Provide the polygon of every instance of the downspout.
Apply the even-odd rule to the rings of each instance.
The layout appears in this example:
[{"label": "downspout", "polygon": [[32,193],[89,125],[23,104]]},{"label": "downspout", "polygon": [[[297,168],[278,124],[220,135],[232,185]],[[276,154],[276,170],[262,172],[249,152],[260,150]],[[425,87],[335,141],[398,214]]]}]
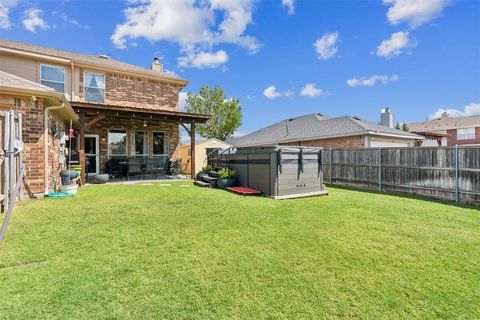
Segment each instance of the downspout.
[{"label": "downspout", "polygon": [[62,101],[61,105],[51,106],[45,107],[44,112],[44,195],[48,195],[48,178],[49,174],[48,165],[48,112],[51,110],[60,109],[65,107],[65,103],[63,102]]},{"label": "downspout", "polygon": [[74,69],[74,65],[73,61],[70,62],[71,70],[71,94],[70,101],[74,101],[75,87],[75,82]]}]

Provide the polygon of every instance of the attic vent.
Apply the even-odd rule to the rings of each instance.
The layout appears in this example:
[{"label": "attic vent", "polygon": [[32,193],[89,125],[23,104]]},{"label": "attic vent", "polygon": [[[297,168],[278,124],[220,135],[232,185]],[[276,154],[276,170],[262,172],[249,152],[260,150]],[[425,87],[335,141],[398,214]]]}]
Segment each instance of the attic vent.
[{"label": "attic vent", "polygon": [[324,117],[324,115],[320,113],[315,114],[320,117]]},{"label": "attic vent", "polygon": [[295,118],[291,118],[287,120],[289,121],[287,122],[291,122],[291,121],[295,120]]},{"label": "attic vent", "polygon": [[353,116],[352,118],[356,120],[363,120],[358,116]]},{"label": "attic vent", "polygon": [[98,58],[106,59],[110,59],[111,58],[111,54],[101,54],[97,56],[99,57]]}]

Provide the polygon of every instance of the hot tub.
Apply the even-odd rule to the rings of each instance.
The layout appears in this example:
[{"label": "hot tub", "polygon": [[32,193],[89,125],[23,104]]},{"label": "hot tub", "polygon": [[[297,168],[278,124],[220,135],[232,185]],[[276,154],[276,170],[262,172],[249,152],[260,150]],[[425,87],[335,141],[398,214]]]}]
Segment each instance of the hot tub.
[{"label": "hot tub", "polygon": [[220,156],[223,163],[228,167],[236,171],[239,186],[244,186],[261,191],[265,195],[277,199],[293,198],[328,194],[323,184],[322,159],[322,148],[300,147],[264,146],[266,147],[244,147],[223,152]]}]

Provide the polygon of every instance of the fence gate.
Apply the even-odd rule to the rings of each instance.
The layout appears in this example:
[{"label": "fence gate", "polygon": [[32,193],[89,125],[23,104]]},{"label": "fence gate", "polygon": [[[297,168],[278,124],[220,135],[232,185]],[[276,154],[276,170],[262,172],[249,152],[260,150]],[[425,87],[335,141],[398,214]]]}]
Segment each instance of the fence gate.
[{"label": "fence gate", "polygon": [[3,217],[3,222],[0,231],[0,245],[7,229],[8,223],[16,201],[20,196],[24,173],[25,169],[23,164],[22,153],[23,148],[22,131],[22,114],[12,111],[0,111],[0,211],[1,209],[0,217]]}]

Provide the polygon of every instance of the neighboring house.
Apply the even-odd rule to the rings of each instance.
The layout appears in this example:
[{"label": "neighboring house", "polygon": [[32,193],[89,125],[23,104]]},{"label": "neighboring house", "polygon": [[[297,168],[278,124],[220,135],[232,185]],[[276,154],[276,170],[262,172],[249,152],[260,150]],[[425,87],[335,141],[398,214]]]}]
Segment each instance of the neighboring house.
[{"label": "neighboring house", "polygon": [[[225,149],[233,146],[216,138],[206,139],[207,140],[198,141],[195,146],[195,167],[193,171],[196,174],[205,166],[207,165],[207,154],[213,150],[220,148]],[[182,165],[182,172],[192,172],[191,165],[191,148],[190,144],[180,145],[180,157]]]},{"label": "neighboring house", "polygon": [[442,136],[441,145],[453,146],[458,145],[469,145],[480,144],[480,116],[474,116],[459,118],[451,118],[445,113],[439,118],[428,121],[408,124],[410,131],[423,135],[427,137],[430,135],[438,135]]},{"label": "neighboring house", "polygon": [[[27,182],[31,183],[33,193],[44,193],[51,189],[52,178],[58,165],[54,159],[50,159],[48,163],[39,161],[44,142],[44,126],[49,127],[54,118],[58,123],[56,131],[67,131],[69,119],[74,121],[75,137],[72,141],[72,163],[78,162],[92,174],[104,172],[107,159],[114,157],[142,157],[168,159],[179,159],[179,125],[183,126],[193,138],[192,146],[195,142],[195,124],[205,122],[210,116],[179,112],[178,97],[180,90],[189,82],[176,76],[167,75],[158,59],[154,59],[151,70],[117,61],[105,55],[88,55],[59,50],[8,40],[0,40],[0,69],[2,77],[10,79],[10,87],[4,89],[4,80],[0,86],[0,93],[2,97],[2,109],[14,109],[24,113],[24,139],[31,142],[33,151],[26,150],[26,159],[31,156],[32,162],[26,160]],[[31,87],[25,91],[22,86]],[[44,122],[44,112],[48,119]],[[72,107],[76,114],[71,113]],[[45,112],[47,107],[53,107]]]},{"label": "neighboring house", "polygon": [[346,116],[333,118],[329,118],[321,114],[310,114],[281,121],[242,137],[226,141],[238,147],[249,146],[282,145],[297,146],[311,146],[329,148],[343,148],[347,149],[358,148],[393,147],[411,147],[419,144],[424,138],[418,135],[406,132],[378,124],[362,120],[358,117]]}]

